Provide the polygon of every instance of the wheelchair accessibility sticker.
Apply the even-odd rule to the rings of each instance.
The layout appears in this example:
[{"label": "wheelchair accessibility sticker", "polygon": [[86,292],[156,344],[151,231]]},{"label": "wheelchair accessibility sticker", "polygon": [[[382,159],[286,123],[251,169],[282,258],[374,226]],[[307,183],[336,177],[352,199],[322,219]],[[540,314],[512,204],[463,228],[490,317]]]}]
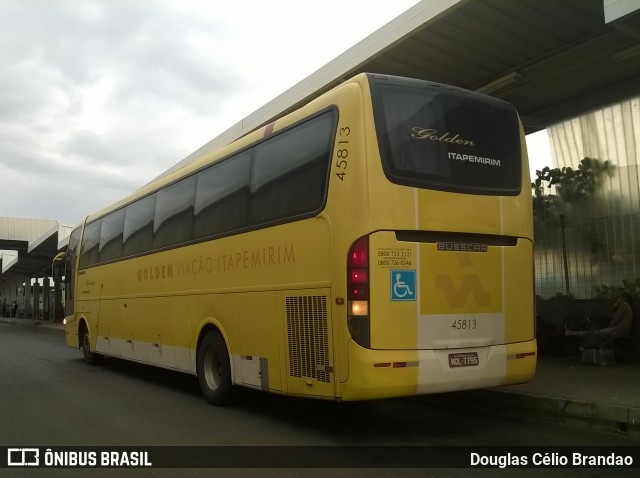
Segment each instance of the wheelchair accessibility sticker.
[{"label": "wheelchair accessibility sticker", "polygon": [[416,270],[390,270],[390,280],[391,301],[416,301]]}]

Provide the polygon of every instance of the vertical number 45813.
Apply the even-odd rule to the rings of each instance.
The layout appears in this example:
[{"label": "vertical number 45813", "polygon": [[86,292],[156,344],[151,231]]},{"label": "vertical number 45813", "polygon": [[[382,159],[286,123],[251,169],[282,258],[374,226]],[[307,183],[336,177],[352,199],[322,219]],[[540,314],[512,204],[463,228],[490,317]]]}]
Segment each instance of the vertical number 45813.
[{"label": "vertical number 45813", "polygon": [[346,170],[348,165],[349,147],[349,142],[348,137],[350,134],[350,127],[343,127],[338,131],[339,138],[337,147],[336,152],[336,162],[335,164],[337,169],[336,175],[342,182],[346,174]]}]

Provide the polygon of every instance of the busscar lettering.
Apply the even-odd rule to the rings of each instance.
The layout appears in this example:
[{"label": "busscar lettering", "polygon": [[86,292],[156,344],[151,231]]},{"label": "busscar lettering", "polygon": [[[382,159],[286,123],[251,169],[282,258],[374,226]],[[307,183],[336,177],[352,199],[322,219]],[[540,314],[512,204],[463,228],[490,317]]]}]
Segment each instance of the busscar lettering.
[{"label": "busscar lettering", "polygon": [[469,243],[447,242],[437,242],[437,251],[460,252],[488,252],[488,245],[481,243]]}]

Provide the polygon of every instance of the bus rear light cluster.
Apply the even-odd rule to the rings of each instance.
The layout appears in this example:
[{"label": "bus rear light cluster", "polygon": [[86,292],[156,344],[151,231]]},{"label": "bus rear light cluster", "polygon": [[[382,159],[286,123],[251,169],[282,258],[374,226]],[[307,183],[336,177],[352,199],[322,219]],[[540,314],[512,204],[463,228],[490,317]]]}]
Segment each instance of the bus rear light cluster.
[{"label": "bus rear light cluster", "polygon": [[370,344],[369,298],[369,241],[368,236],[360,239],[354,243],[349,251],[347,263],[347,276],[348,324],[350,333],[353,339],[360,345],[368,348]]}]

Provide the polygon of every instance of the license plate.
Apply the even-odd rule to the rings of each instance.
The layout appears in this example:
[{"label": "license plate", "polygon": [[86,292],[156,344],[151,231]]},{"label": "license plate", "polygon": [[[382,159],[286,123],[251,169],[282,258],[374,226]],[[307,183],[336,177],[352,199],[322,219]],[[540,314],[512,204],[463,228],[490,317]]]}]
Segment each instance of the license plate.
[{"label": "license plate", "polygon": [[468,352],[466,353],[454,353],[448,355],[449,361],[450,368],[461,367],[475,366],[479,365],[479,360],[477,352]]}]

